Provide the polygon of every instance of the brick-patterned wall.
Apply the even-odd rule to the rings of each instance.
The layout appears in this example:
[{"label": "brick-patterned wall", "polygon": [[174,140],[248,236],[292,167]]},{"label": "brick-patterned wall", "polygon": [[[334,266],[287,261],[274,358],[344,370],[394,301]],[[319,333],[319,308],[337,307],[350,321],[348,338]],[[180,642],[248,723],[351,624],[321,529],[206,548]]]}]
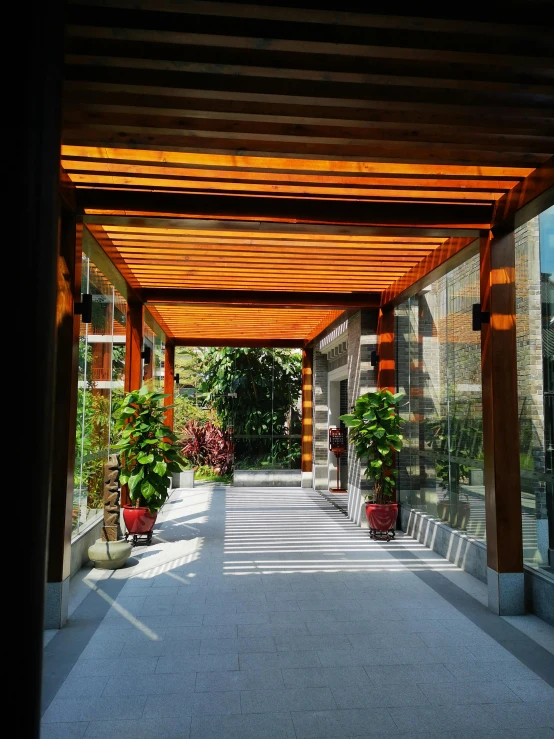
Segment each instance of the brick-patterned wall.
[{"label": "brick-patterned wall", "polygon": [[313,486],[317,489],[327,489],[328,485],[328,363],[326,355],[314,349],[313,373]]},{"label": "brick-patterned wall", "polygon": [[[539,220],[538,216],[517,229],[515,233],[516,249],[516,331],[518,375],[519,433],[520,439],[521,465],[523,472],[545,472],[543,376],[541,320],[541,281],[539,237]],[[545,483],[537,481],[527,481],[524,474],[522,489],[536,496],[536,519],[547,519],[546,492]]]},{"label": "brick-patterned wall", "polygon": [[[357,398],[363,393],[377,389],[377,368],[371,367],[370,355],[372,351],[377,350],[377,311],[366,310],[357,312],[348,319],[348,393],[349,407],[353,406]],[[363,476],[360,461],[356,459],[353,447],[349,444],[348,461],[348,509],[349,517],[357,523],[363,521],[361,504],[363,500],[363,492],[368,489],[368,484]]]}]

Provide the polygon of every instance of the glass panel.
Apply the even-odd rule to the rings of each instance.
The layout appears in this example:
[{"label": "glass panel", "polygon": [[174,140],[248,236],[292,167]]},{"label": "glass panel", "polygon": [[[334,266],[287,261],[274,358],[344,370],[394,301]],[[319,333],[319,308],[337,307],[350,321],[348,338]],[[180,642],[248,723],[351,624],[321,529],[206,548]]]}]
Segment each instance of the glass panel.
[{"label": "glass panel", "polygon": [[453,527],[465,530],[475,538],[485,538],[482,431],[480,333],[472,331],[472,304],[479,301],[479,257],[475,256],[398,307],[396,311],[398,390],[406,393],[406,401],[400,412],[406,422],[404,427],[405,445],[399,457],[399,500],[405,504],[439,518]]},{"label": "glass panel", "polygon": [[110,443],[113,437],[113,405],[122,394],[124,372],[126,303],[88,257],[83,256],[81,292],[93,294],[92,323],[80,324],[76,448],[73,511],[73,534],[77,534],[84,525],[99,515],[103,502],[103,467],[110,452]]},{"label": "glass panel", "polygon": [[522,518],[524,562],[539,567],[546,574],[553,574],[553,446],[554,409],[553,404],[554,376],[554,286],[554,208],[550,208],[539,217],[531,220],[516,230],[516,295],[519,415]]}]

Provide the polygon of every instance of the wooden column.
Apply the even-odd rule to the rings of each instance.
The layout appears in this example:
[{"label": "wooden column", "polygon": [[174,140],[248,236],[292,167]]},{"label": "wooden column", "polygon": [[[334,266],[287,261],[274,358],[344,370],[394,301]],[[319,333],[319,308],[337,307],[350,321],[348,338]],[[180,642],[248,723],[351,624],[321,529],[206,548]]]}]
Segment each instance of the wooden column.
[{"label": "wooden column", "polygon": [[[23,84],[21,119],[14,119],[16,136],[22,139],[21,144],[8,146],[7,155],[20,159],[16,168],[16,187],[7,188],[5,198],[13,197],[14,206],[21,212],[9,248],[17,262],[14,278],[15,284],[24,285],[25,298],[19,309],[10,313],[10,333],[28,348],[17,363],[17,391],[13,394],[21,421],[21,427],[7,457],[7,468],[31,473],[32,491],[23,528],[25,544],[17,551],[17,567],[9,590],[12,607],[8,609],[7,633],[18,645],[18,653],[9,679],[15,695],[25,696],[24,710],[18,712],[17,734],[33,739],[40,737],[42,662],[47,649],[43,648],[48,519],[51,482],[54,402],[54,376],[56,361],[56,319],[59,218],[59,190],[61,127],[61,87],[63,63],[64,3],[54,0],[35,6],[28,15],[20,51],[26,62],[23,69],[12,68],[15,79],[20,73]],[[14,491],[14,505],[21,510],[24,488]]]},{"label": "wooden column", "polygon": [[485,231],[480,242],[482,388],[484,467],[489,605],[492,610],[503,615],[522,613],[524,609],[520,459],[518,413],[515,296],[515,241],[513,232],[496,237]]},{"label": "wooden column", "polygon": [[394,308],[389,307],[384,309],[379,309],[378,326],[378,353],[379,357],[378,374],[378,380],[377,384],[379,389],[389,389],[392,393],[396,392],[395,363],[395,338],[394,334],[395,324]]},{"label": "wooden column", "polygon": [[[139,389],[143,385],[142,363],[142,359],[141,355],[143,343],[144,307],[142,303],[128,300],[127,309],[125,370],[124,387],[126,392]],[[127,485],[122,485],[121,489],[120,504],[125,505],[130,503],[129,493]]]},{"label": "wooden column", "polygon": [[302,482],[302,487],[312,487],[313,445],[313,349],[303,349],[302,356],[302,419],[301,460]]},{"label": "wooden column", "polygon": [[128,392],[141,388],[143,382],[142,367],[142,358],[141,356],[143,341],[144,308],[143,304],[139,302],[129,301],[127,307],[126,340],[125,373],[125,391]]},{"label": "wooden column", "polygon": [[54,397],[53,465],[52,469],[48,550],[47,589],[47,605],[46,624],[48,628],[61,628],[67,619],[69,588],[76,433],[80,316],[75,314],[75,303],[81,301],[82,224],[69,209],[63,206],[61,215],[60,246],[58,258],[57,334],[56,343],[56,367]]},{"label": "wooden column", "polygon": [[[165,400],[165,405],[173,405],[174,401],[175,373],[175,345],[171,342],[167,341],[165,345],[164,374],[164,393],[169,396]],[[165,419],[168,426],[173,430],[174,424],[174,416],[173,407],[166,411]]]}]

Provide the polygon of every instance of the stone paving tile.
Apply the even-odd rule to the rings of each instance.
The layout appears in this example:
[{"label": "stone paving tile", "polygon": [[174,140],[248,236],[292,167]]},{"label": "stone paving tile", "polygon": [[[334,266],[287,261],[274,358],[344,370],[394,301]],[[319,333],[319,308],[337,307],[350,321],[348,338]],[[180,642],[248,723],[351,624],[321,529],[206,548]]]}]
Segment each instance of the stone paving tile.
[{"label": "stone paving tile", "polygon": [[554,702],[554,688],[549,685],[544,681],[540,679],[529,679],[531,680],[511,681],[513,680],[505,681],[508,687],[524,702],[550,701]]},{"label": "stone paving tile", "polygon": [[67,678],[56,695],[57,698],[82,697],[95,698],[101,696],[110,679],[108,675],[98,675],[96,676],[77,677],[73,676]]},{"label": "stone paving tile", "polygon": [[554,727],[554,702],[549,701],[547,702],[542,702],[496,705],[485,705],[482,707],[488,718],[495,722],[495,728],[505,728],[513,731],[517,728],[541,727],[546,726]]},{"label": "stone paving tile", "polygon": [[239,654],[240,670],[274,668],[319,667],[321,664],[316,651],[280,651],[282,652],[258,654]]},{"label": "stone paving tile", "polygon": [[380,733],[389,736],[394,736],[397,732],[396,727],[387,709],[372,709],[371,714],[366,710],[358,709],[342,710],[292,712],[291,714],[297,739],[347,739],[351,737],[370,736]]},{"label": "stone paving tile", "polygon": [[113,720],[91,721],[84,735],[84,739],[184,739],[189,739],[191,719],[190,717],[172,717],[149,719],[142,718],[131,720]]},{"label": "stone paving tile", "polygon": [[107,696],[120,693],[130,695],[139,695],[154,696],[168,694],[172,694],[176,701],[180,695],[187,694],[194,690],[196,679],[196,672],[168,673],[141,674],[139,679],[133,673],[123,673],[109,677],[103,694]]},{"label": "stone paving tile", "polygon": [[260,638],[256,638],[240,637],[242,638],[224,639],[202,639],[200,647],[200,654],[235,653],[252,653],[275,652],[276,648],[272,637]]},{"label": "stone paving tile", "polygon": [[338,649],[318,650],[318,654],[321,664],[325,666],[333,667],[354,665],[368,665],[368,666],[381,664],[383,665],[400,664],[401,662],[391,650],[387,648],[368,649]]},{"label": "stone paving tile", "polygon": [[253,713],[277,713],[289,711],[303,711],[322,710],[337,707],[329,688],[310,688],[276,689],[268,690],[257,690],[241,691],[240,696],[242,713],[246,714]]},{"label": "stone paving tile", "polygon": [[[320,636],[304,635],[297,636],[293,635],[282,635],[274,637],[277,651],[289,651],[291,650],[298,651],[320,649],[322,645],[322,640]],[[343,649],[348,651],[352,646],[347,637],[339,635],[334,635],[328,640],[332,645],[334,649]]]},{"label": "stone paving tile", "polygon": [[83,739],[89,723],[85,721],[85,722],[58,723],[42,724],[40,736],[41,739]]},{"label": "stone paving tile", "polygon": [[324,667],[304,668],[282,669],[282,676],[284,681],[285,687],[290,688],[321,687],[347,687],[351,690],[357,690],[365,685],[371,685],[371,682],[366,672],[362,666],[350,666],[348,667]]},{"label": "stone paving tile", "polygon": [[196,674],[195,692],[206,692],[240,690],[253,690],[257,689],[266,690],[277,688],[292,687],[285,684],[281,669],[276,668],[268,669],[238,670],[233,671],[201,672]]},{"label": "stone paving tile", "polygon": [[172,716],[190,716],[200,714],[241,714],[241,695],[239,691],[215,692],[196,693],[190,692],[185,695],[176,696],[172,694],[148,696],[144,707],[143,718],[160,718]]},{"label": "stone paving tile", "polygon": [[420,688],[432,705],[472,704],[486,704],[519,703],[520,699],[506,684],[499,681],[489,682],[468,682],[457,681],[448,683],[440,688],[434,684],[420,684]]},{"label": "stone paving tile", "polygon": [[70,677],[104,676],[128,672],[139,674],[153,673],[156,669],[158,661],[158,657],[129,657],[123,658],[119,657],[118,659],[79,659],[75,664],[69,676]]},{"label": "stone paving tile", "polygon": [[[95,720],[100,715],[105,715],[106,709],[106,699],[101,697],[92,699],[88,697],[75,697],[61,698],[55,697],[43,716],[43,723],[70,722],[78,722]],[[110,715],[115,719],[134,718],[143,708],[146,701],[146,696],[132,696],[132,701],[129,696],[119,694],[110,697],[109,706]]]},{"label": "stone paving tile", "polygon": [[393,685],[410,684],[422,684],[429,683],[433,684],[437,683],[442,684],[456,681],[458,679],[443,664],[397,665],[383,664],[385,665],[365,665],[364,670],[373,683],[378,685],[383,684]]},{"label": "stone paving tile", "polygon": [[444,665],[457,679],[467,681],[479,681],[496,680],[500,674],[503,681],[535,679],[537,678],[536,674],[524,665],[520,663],[516,664],[500,662],[488,663],[467,663],[457,664],[453,662],[449,662]]},{"label": "stone paving tile", "polygon": [[[466,705],[449,705],[446,710],[441,706],[415,706],[395,708],[390,712],[398,730],[402,732],[419,731],[423,726],[433,731],[446,733],[453,730],[460,731],[464,730],[485,731],[498,728],[498,724],[494,720],[494,718],[485,712],[486,706],[470,704]],[[496,708],[505,709],[507,705],[503,705]]]},{"label": "stone paving tile", "polygon": [[262,638],[279,636],[284,635],[308,635],[308,624],[302,623],[296,624],[242,624],[237,626],[238,636],[244,638]]},{"label": "stone paving tile", "polygon": [[389,648],[393,645],[395,651],[403,647],[416,648],[424,645],[419,636],[415,634],[398,633],[394,635],[389,634],[369,633],[359,633],[346,636],[348,640],[354,648],[368,649],[381,648]]},{"label": "stone paving tile", "polygon": [[237,626],[233,624],[227,625],[211,626],[177,626],[167,629],[163,635],[164,639],[173,643],[180,641],[187,641],[191,639],[230,638],[237,638]]},{"label": "stone paving tile", "polygon": [[289,713],[282,713],[274,714],[258,714],[223,716],[196,716],[192,718],[190,734],[190,739],[296,739],[294,727]]},{"label": "stone paving tile", "polygon": [[332,693],[338,707],[343,709],[350,708],[370,709],[377,708],[394,708],[398,706],[421,706],[429,703],[429,701],[417,685],[403,685],[400,690],[391,690],[390,685],[359,684],[354,691],[351,686],[332,687]]},{"label": "stone paving tile", "polygon": [[206,654],[202,655],[164,656],[159,658],[156,668],[156,673],[174,673],[192,671],[197,672],[201,671],[228,670],[233,670],[238,669],[238,656],[235,654],[219,654],[213,655]]}]

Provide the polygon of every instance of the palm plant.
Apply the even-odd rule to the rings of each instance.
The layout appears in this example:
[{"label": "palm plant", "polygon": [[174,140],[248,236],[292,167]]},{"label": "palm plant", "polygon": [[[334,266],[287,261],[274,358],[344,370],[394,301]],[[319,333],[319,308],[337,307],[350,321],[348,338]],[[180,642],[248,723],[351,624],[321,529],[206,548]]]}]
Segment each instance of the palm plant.
[{"label": "palm plant", "polygon": [[403,438],[400,432],[403,421],[398,414],[397,407],[404,394],[400,393],[394,394],[387,389],[362,394],[356,401],[353,413],[340,416],[340,418],[349,429],[349,442],[354,445],[357,458],[368,463],[364,473],[365,478],[373,483],[374,493],[365,498],[374,497],[374,503],[383,504],[389,502],[395,489],[397,472],[395,466],[394,454],[402,449]]},{"label": "palm plant", "polygon": [[142,505],[148,507],[151,514],[156,513],[167,499],[171,473],[181,471],[186,465],[175,444],[177,438],[165,423],[164,416],[169,406],[164,406],[160,403],[167,395],[151,392],[147,386],[127,394],[118,410],[116,426],[121,433],[121,441],[114,447],[120,451],[121,465],[120,483],[129,485],[129,498],[138,506]]}]

